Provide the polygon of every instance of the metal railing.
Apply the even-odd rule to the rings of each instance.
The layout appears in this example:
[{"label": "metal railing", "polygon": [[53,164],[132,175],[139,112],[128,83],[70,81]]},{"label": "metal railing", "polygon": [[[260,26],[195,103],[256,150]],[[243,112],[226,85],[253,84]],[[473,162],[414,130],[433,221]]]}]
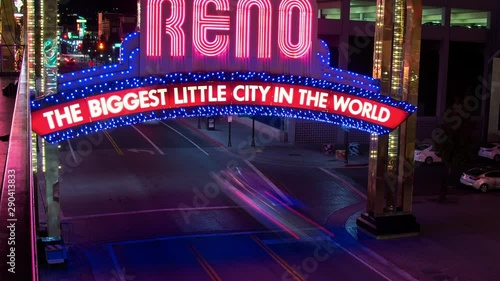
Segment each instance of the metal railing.
[{"label": "metal railing", "polygon": [[20,73],[17,92],[13,114],[2,187],[0,195],[0,239],[0,280],[18,281],[38,281],[37,245],[36,240],[35,206],[33,172],[32,166],[30,96],[28,88],[28,71],[27,62],[24,58]]}]

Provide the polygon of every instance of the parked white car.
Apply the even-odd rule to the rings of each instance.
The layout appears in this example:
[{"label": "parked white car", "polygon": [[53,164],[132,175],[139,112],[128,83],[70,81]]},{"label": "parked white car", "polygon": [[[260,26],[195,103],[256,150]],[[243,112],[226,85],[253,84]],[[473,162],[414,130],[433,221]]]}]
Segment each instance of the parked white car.
[{"label": "parked white car", "polygon": [[487,144],[480,147],[478,154],[478,156],[488,158],[493,160],[496,162],[500,162],[500,143],[490,143],[492,144]]},{"label": "parked white car", "polygon": [[442,158],[436,155],[436,151],[434,150],[432,145],[428,144],[421,144],[423,145],[419,145],[415,148],[414,157],[414,161],[419,162],[423,162],[429,165],[433,163],[440,162],[442,162]]},{"label": "parked white car", "polygon": [[477,167],[479,168],[474,168],[464,172],[459,181],[464,185],[472,187],[482,192],[486,192],[492,189],[500,188],[500,170],[486,167]]}]

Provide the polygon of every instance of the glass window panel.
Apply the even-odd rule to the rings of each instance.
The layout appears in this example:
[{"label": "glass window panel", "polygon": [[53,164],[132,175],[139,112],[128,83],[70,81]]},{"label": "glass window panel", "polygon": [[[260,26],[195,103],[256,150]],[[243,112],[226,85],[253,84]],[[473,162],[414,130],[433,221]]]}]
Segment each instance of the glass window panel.
[{"label": "glass window panel", "polygon": [[489,28],[490,11],[486,11],[466,9],[451,9],[451,13],[450,22],[451,26],[458,26],[472,28]]},{"label": "glass window panel", "polygon": [[341,4],[340,0],[336,0],[338,1],[319,1],[317,2],[319,13],[319,18],[331,19],[335,19],[339,20],[340,19],[341,11],[340,6],[341,8]]},{"label": "glass window panel", "polygon": [[439,7],[424,6],[422,12],[422,24],[425,25],[435,25],[440,26],[444,25],[443,17],[443,13],[444,9]]},{"label": "glass window panel", "polygon": [[350,20],[356,21],[360,21],[375,22],[376,20],[376,1],[368,1],[352,0],[350,3]]}]

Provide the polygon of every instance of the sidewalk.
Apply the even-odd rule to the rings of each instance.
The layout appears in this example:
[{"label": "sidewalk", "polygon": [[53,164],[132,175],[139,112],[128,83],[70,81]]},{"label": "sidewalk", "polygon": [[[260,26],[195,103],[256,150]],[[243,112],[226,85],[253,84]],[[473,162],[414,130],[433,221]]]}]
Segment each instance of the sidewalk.
[{"label": "sidewalk", "polygon": [[[255,150],[252,146],[252,134],[251,119],[243,117],[234,117],[231,126],[231,147],[228,147],[229,143],[229,124],[226,116],[222,117],[216,117],[215,130],[207,130],[206,125],[206,118],[202,116],[200,124],[202,129],[198,129],[198,118],[191,118],[179,119],[179,122],[190,128],[238,157],[247,158],[252,161],[299,166],[326,167],[337,167],[346,165],[343,159],[338,159],[335,155],[322,153],[322,144],[295,144],[282,141],[282,137],[277,129],[265,125],[256,121],[254,140],[255,142]],[[359,156],[348,156],[348,166],[354,166],[367,165],[368,161],[367,152]]]},{"label": "sidewalk", "polygon": [[495,218],[500,194],[494,192],[487,194],[479,194],[455,196],[451,196],[446,203],[441,204],[436,202],[436,197],[415,197],[414,202],[414,214],[421,225],[421,232],[419,236],[386,240],[377,240],[359,231],[356,226],[356,220],[365,209],[367,203],[349,207],[349,210],[332,214],[327,223],[328,227],[335,227],[344,222],[345,230],[337,229],[336,237],[343,237],[341,240],[355,248],[365,248],[375,253],[404,271],[417,280],[428,281],[495,281],[500,280],[500,269],[493,261],[498,259],[500,248],[500,226]]}]

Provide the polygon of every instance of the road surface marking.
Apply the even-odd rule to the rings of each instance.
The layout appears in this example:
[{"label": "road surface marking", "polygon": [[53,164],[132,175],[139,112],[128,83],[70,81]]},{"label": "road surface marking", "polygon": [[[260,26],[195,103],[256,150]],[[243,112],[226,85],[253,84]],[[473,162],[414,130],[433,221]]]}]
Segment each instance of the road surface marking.
[{"label": "road surface marking", "polygon": [[278,194],[288,205],[292,205],[293,204],[289,198],[270,180],[248,160],[246,159],[244,160],[243,160],[256,174]]},{"label": "road surface marking", "polygon": [[332,177],[340,181],[354,192],[362,198],[366,200],[367,198],[367,196],[350,183],[345,180],[337,175],[328,170],[324,168],[318,168],[321,170]]},{"label": "road surface marking", "polygon": [[209,156],[209,153],[208,153],[199,146],[198,145],[183,134],[169,125],[165,123],[162,121],[160,121],[160,123],[169,128],[184,138],[191,143],[201,151],[208,156]]},{"label": "road surface marking", "polygon": [[118,155],[122,156],[124,155],[122,151],[118,145],[116,143],[108,132],[104,131],[103,131],[105,136],[106,136],[114,148]]},{"label": "road surface marking", "polygon": [[129,152],[138,153],[150,153],[148,154],[153,155],[156,153],[150,150],[133,149],[128,149]]},{"label": "road surface marking", "polygon": [[119,263],[115,254],[112,248],[112,245],[108,245],[108,251],[112,260],[113,264],[115,268],[116,274],[118,276],[113,276],[119,278],[119,281],[127,281],[127,279],[125,279],[125,277],[120,267]]},{"label": "road surface marking", "polygon": [[69,138],[67,141],[69,146],[72,157],[73,157],[73,160],[76,164],[77,162],[76,156],[71,143]]},{"label": "road surface marking", "polygon": [[78,220],[95,218],[115,216],[126,215],[140,214],[151,213],[165,212],[184,211],[205,211],[212,210],[235,209],[240,209],[248,206],[215,206],[213,207],[204,207],[182,208],[170,208],[162,209],[146,210],[126,212],[118,212],[114,213],[98,214],[79,216],[65,217],[65,220],[69,221],[70,220]]},{"label": "road surface marking", "polygon": [[149,139],[146,135],[135,126],[133,125],[130,126],[133,128],[147,140],[161,155],[164,155],[163,151],[157,146],[153,143],[153,141]]},{"label": "road surface marking", "polygon": [[223,281],[215,270],[201,254],[198,250],[194,245],[191,245],[191,251],[197,260],[207,273],[213,281]]},{"label": "road surface marking", "polygon": [[307,280],[304,277],[285,261],[281,258],[257,237],[253,234],[252,239],[263,249],[279,264],[296,280],[299,281],[303,281]]}]

